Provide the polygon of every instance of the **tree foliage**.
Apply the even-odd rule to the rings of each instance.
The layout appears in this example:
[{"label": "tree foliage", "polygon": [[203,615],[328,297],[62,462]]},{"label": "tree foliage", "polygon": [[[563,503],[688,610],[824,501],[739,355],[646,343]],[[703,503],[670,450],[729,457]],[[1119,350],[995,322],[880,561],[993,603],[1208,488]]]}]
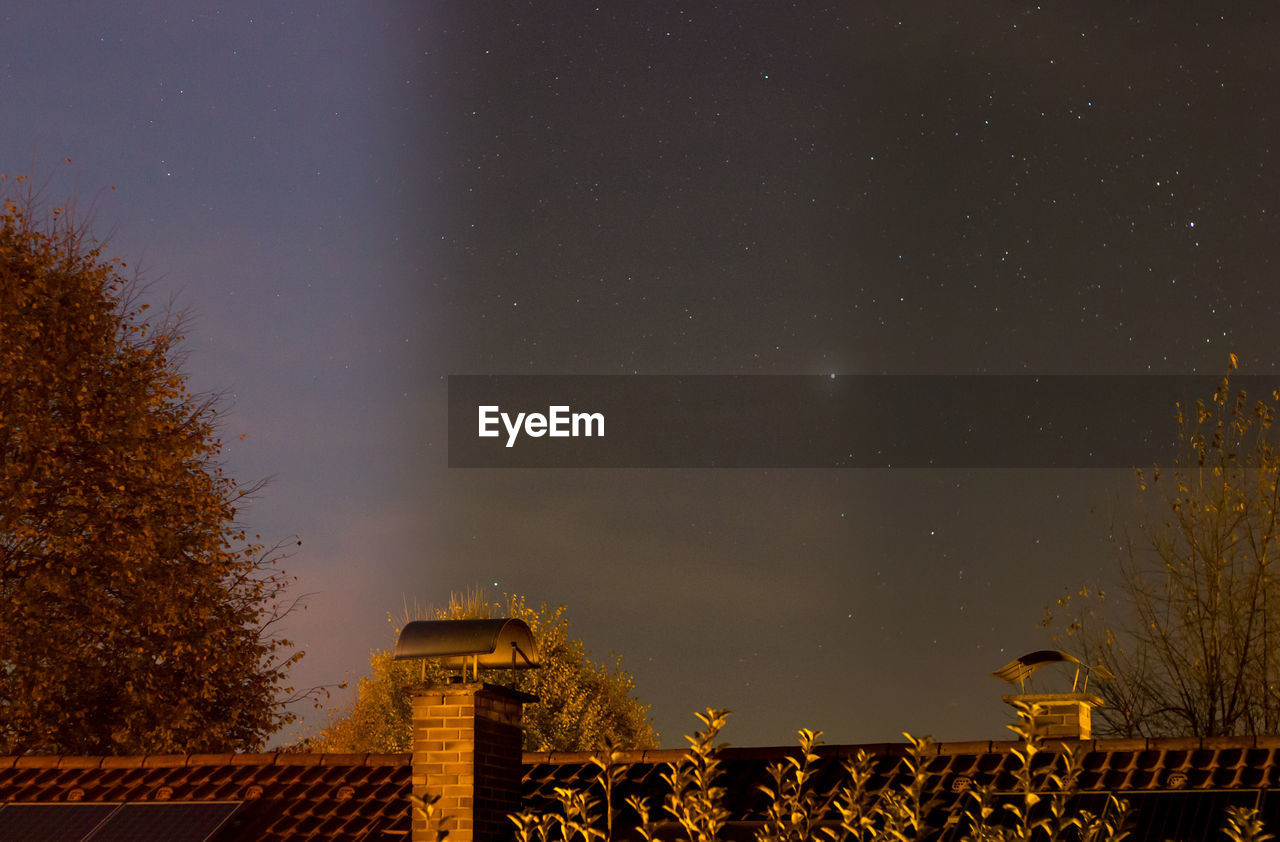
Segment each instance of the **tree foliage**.
[{"label": "tree foliage", "polygon": [[1075,600],[1058,600],[1068,619],[1060,637],[1076,647],[1086,662],[1099,663],[1115,676],[1097,685],[1108,706],[1099,711],[1105,731],[1131,736],[1270,734],[1280,733],[1280,580],[1276,557],[1280,535],[1280,460],[1267,439],[1275,410],[1268,400],[1251,401],[1244,391],[1233,392],[1228,376],[1209,401],[1177,409],[1179,455],[1172,471],[1137,472],[1139,515],[1135,527],[1112,530],[1120,552],[1119,588],[1115,598],[1086,587]]},{"label": "tree foliage", "polygon": [[[432,619],[517,618],[530,625],[543,665],[533,670],[496,670],[488,679],[536,696],[540,701],[524,706],[525,750],[591,750],[607,744],[628,748],[654,748],[658,740],[648,716],[648,708],[633,697],[634,682],[616,657],[611,664],[592,663],[582,642],[571,636],[564,606],[533,608],[517,595],[496,603],[475,591],[463,597],[452,596],[449,607],[424,613]],[[417,684],[447,682],[447,671],[434,661],[394,661],[390,649],[372,653],[369,674],[360,679],[353,705],[306,744],[307,750],[335,752],[407,752],[411,750],[409,690]]]},{"label": "tree foliage", "polygon": [[29,193],[6,203],[0,218],[0,601],[0,754],[46,753],[105,754],[216,750],[256,747],[290,717],[276,703],[294,655],[288,642],[272,635],[285,582],[273,564],[277,556],[234,526],[236,507],[246,492],[219,470],[220,443],[215,431],[215,401],[189,394],[176,350],[179,337],[176,317],[149,323],[135,287],[61,206],[43,215]]}]

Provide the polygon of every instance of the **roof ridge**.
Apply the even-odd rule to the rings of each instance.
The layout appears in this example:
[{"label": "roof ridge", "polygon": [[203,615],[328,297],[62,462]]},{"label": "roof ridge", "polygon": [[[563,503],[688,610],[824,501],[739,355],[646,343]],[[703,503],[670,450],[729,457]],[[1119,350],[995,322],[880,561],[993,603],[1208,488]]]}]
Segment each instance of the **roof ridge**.
[{"label": "roof ridge", "polygon": [[[411,753],[341,752],[292,752],[279,750],[259,753],[246,752],[122,755],[0,755],[0,770],[17,768],[40,769],[94,769],[162,768],[231,765],[260,766],[408,766],[412,757]],[[1280,749],[1280,735],[1240,736],[1104,738],[1089,740],[1045,740],[1048,748],[1063,742],[1086,746],[1092,751]],[[930,748],[935,755],[982,754],[1006,751],[1018,742],[1005,740],[939,741]],[[522,755],[522,765],[588,763],[595,753],[590,751],[524,751]],[[617,753],[618,763],[660,763],[677,761],[686,754],[687,748],[623,750]],[[910,743],[873,743],[825,744],[818,747],[819,754],[844,755],[860,749],[872,754],[894,753],[908,750]],[[795,745],[752,747],[729,746],[718,752],[724,757],[784,755],[798,750]]]},{"label": "roof ridge", "polygon": [[[1207,736],[1205,737],[1173,737],[1100,738],[1081,740],[1048,738],[1041,741],[1049,749],[1062,744],[1071,744],[1086,747],[1091,751],[1280,749],[1280,735]],[[1003,753],[1021,744],[1020,740],[989,740],[941,741],[930,745],[930,753],[941,755]],[[849,755],[860,749],[872,754],[908,752],[912,744],[906,742],[823,743],[814,749],[821,755]],[[524,751],[522,757],[523,765],[584,763],[590,761],[597,752],[585,751]],[[641,749],[618,751],[616,755],[618,763],[649,763],[670,762],[684,757],[688,749]],[[791,754],[799,750],[797,744],[753,747],[727,746],[716,752],[723,759]]]},{"label": "roof ridge", "polygon": [[19,769],[128,769],[236,765],[257,766],[391,766],[409,765],[413,756],[409,753],[373,753],[297,752],[276,751],[259,753],[244,752],[120,755],[12,755],[0,756],[0,770]]}]

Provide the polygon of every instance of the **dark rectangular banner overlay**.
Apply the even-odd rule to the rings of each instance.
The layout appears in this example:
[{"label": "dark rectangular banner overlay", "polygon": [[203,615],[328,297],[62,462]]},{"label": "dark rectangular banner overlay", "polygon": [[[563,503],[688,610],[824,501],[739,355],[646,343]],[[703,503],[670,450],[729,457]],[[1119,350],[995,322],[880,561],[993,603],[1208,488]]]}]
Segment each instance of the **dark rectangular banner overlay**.
[{"label": "dark rectangular banner overlay", "polygon": [[[573,376],[453,375],[449,376],[449,466],[459,468],[605,467],[610,468],[1111,468],[1172,464],[1175,454],[1177,405],[1209,404],[1223,378],[1212,376],[851,375],[845,376]],[[1250,407],[1258,398],[1271,402],[1280,377],[1236,376],[1230,380],[1231,395],[1246,391]]]}]

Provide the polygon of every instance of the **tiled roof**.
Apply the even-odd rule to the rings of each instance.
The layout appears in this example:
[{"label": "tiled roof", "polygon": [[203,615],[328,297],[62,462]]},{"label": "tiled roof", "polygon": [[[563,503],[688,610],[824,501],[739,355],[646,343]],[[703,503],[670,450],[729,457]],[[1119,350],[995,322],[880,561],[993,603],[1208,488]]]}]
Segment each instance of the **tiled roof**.
[{"label": "tiled roof", "polygon": [[[1268,791],[1280,785],[1280,737],[1231,737],[1223,738],[1055,741],[1046,745],[1072,748],[1083,757],[1078,786],[1083,793],[1115,793],[1128,799],[1138,828],[1130,839],[1163,839],[1176,830],[1180,839],[1217,837],[1227,805],[1259,807],[1270,831],[1280,830],[1280,792],[1273,796]],[[1012,752],[1021,742],[983,741],[934,744],[925,759],[925,794],[936,799],[933,815],[939,824],[968,788],[990,785],[1000,792],[1015,792],[1020,761]],[[768,767],[798,753],[795,747],[726,749],[719,752],[723,776],[718,783],[726,789],[725,803],[735,825],[746,826],[762,820],[765,801],[759,786],[770,782]],[[583,789],[600,774],[589,753],[525,753],[524,806],[534,811],[559,811],[555,788]],[[872,791],[907,781],[905,743],[856,746],[821,746],[815,752],[820,758],[811,769],[817,791],[828,791],[845,777],[843,761],[862,749],[874,758]],[[663,816],[662,802],[671,789],[661,776],[683,751],[626,752],[617,758],[628,767],[613,800],[621,823],[633,823],[637,817],[626,804],[627,795],[647,795],[654,816]],[[1041,765],[1052,763],[1053,750],[1037,755]]]},{"label": "tiled roof", "polygon": [[[1071,741],[1053,741],[1046,744],[1050,748],[1062,745],[1084,753],[1083,770],[1078,783],[1081,790],[1101,792],[1151,792],[1175,790],[1246,789],[1272,788],[1280,784],[1280,737],[1220,737]],[[1011,741],[983,741],[933,744],[927,757],[928,789],[948,792],[959,777],[977,785],[992,784],[1001,791],[1015,786],[1014,773],[1021,764],[1011,751],[1023,744]],[[599,769],[591,763],[591,753],[525,753],[525,800],[554,799],[554,788],[593,781]],[[719,753],[725,772],[725,786],[732,790],[754,790],[754,784],[764,782],[765,768],[787,756],[799,756],[796,747],[729,748]],[[821,758],[817,766],[822,773],[838,771],[842,760],[862,749],[877,759],[875,769],[881,785],[905,774],[901,763],[907,752],[907,744],[876,744],[857,746],[821,746],[815,751]],[[618,762],[630,765],[627,781],[644,784],[656,793],[664,791],[656,776],[684,754],[680,751],[621,752]]]},{"label": "tiled roof", "polygon": [[[214,840],[407,840],[409,827],[410,755],[328,755],[279,753],[87,758],[81,757],[0,757],[0,803],[74,803],[241,802]],[[1280,829],[1280,799],[1267,793],[1280,787],[1280,737],[1117,740],[1070,742],[1083,752],[1083,772],[1078,784],[1086,792],[1116,792],[1128,796],[1152,831],[1135,834],[1136,839],[1157,838],[1168,829],[1203,825],[1215,834],[1226,803],[1260,806],[1271,830]],[[927,789],[941,798],[943,808],[956,801],[966,786],[990,784],[1010,791],[1019,762],[1011,751],[1017,742],[938,743],[927,756]],[[758,786],[767,781],[767,767],[797,750],[785,748],[727,748],[720,753],[727,805],[737,823],[759,821],[762,802]],[[598,774],[588,753],[525,753],[524,758],[524,803],[531,810],[556,811],[555,787],[588,787]],[[622,807],[628,794],[647,794],[658,816],[667,787],[661,776],[683,751],[626,752],[618,758],[626,767],[614,804]],[[829,786],[842,776],[842,760],[861,748],[875,757],[875,787],[901,780],[906,746],[899,744],[820,747],[816,773],[819,787]]]},{"label": "tiled roof", "polygon": [[87,803],[232,801],[241,803],[214,840],[332,840],[406,839],[409,827],[410,755],[330,755],[280,754],[203,754],[136,757],[0,757],[0,802]]}]

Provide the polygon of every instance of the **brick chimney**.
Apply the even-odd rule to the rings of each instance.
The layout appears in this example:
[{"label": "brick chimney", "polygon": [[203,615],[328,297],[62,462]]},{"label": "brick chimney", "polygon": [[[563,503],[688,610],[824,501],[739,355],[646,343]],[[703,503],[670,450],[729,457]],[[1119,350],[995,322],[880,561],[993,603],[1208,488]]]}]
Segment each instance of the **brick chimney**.
[{"label": "brick chimney", "polygon": [[1091,709],[1103,706],[1103,700],[1094,694],[1079,692],[1062,693],[1016,694],[1002,697],[1003,701],[1021,710],[1020,704],[1032,709],[1032,735],[1045,739],[1091,739]]},{"label": "brick chimney", "polygon": [[522,772],[522,705],[535,698],[508,688],[479,682],[423,686],[412,691],[412,793],[429,807],[430,815],[414,805],[411,828],[413,842],[436,842],[440,830],[447,831],[448,842],[493,842],[511,839],[514,826],[507,816],[520,811],[520,788]]}]

